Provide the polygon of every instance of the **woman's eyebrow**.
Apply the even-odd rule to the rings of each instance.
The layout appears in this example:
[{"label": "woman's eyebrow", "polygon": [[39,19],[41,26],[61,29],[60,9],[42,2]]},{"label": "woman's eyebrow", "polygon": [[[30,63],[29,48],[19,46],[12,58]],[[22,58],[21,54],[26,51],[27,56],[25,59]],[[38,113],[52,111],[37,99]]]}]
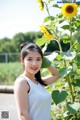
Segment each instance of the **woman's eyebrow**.
[{"label": "woman's eyebrow", "polygon": [[29,58],[34,58],[32,57],[26,57]]},{"label": "woman's eyebrow", "polygon": [[[41,60],[41,57],[37,57],[35,58],[40,58]],[[34,58],[32,57],[27,57],[30,58]]]},{"label": "woman's eyebrow", "polygon": [[40,59],[42,58],[40,57],[36,57]]}]

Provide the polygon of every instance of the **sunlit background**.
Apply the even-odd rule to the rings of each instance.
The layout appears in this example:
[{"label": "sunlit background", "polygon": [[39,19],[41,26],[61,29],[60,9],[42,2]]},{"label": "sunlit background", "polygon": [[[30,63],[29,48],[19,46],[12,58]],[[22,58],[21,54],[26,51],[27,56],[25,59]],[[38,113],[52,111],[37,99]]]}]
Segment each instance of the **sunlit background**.
[{"label": "sunlit background", "polygon": [[[39,26],[43,23],[43,19],[47,16],[47,14],[45,10],[43,11],[40,10],[38,6],[40,5],[38,4],[37,0],[0,0],[0,38],[6,37],[11,38],[16,34],[20,32],[24,32],[24,33],[28,31],[36,31],[40,30]],[[53,14],[57,14],[55,13],[59,12],[57,9],[53,11]],[[57,2],[57,0],[54,1]]]}]

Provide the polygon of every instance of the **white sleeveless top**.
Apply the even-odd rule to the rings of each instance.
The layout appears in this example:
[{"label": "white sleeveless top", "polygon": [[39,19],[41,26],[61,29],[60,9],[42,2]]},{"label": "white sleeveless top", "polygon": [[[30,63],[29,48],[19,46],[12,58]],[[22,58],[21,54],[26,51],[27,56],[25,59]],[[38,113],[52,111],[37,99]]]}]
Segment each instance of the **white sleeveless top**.
[{"label": "white sleeveless top", "polygon": [[50,116],[51,102],[51,96],[44,87],[45,86],[43,86],[39,83],[37,84],[35,83],[24,75],[22,74],[21,76],[25,78],[25,79],[28,83],[30,87],[30,90],[28,94],[29,107],[29,111],[31,118],[31,120],[50,120]]}]

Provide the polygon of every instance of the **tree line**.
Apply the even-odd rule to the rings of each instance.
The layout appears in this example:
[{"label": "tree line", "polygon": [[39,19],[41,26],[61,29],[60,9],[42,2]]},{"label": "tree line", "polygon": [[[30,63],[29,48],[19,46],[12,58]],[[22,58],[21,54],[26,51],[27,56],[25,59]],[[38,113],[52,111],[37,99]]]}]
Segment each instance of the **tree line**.
[{"label": "tree line", "polygon": [[[34,32],[20,33],[15,34],[12,39],[6,37],[1,39],[0,40],[0,54],[5,53],[20,53],[20,45],[23,43],[31,43],[29,42],[35,43],[37,39],[41,38],[43,36],[43,32],[42,34],[39,30],[38,32]],[[59,50],[59,48],[56,41],[50,41],[50,43],[46,51],[46,52],[50,52],[54,51]],[[65,52],[69,47],[69,44],[65,46],[65,45],[61,40],[62,47]],[[0,55],[0,61],[3,62],[3,58],[4,60],[3,56]],[[10,59],[14,60],[14,56],[10,56]]]},{"label": "tree line", "polygon": [[[41,38],[43,34],[44,33],[38,32],[28,32],[26,33],[19,33],[15,35],[14,35],[12,39],[6,37],[1,39],[0,40],[0,53],[2,53],[6,52],[7,53],[20,52],[20,45],[23,43],[31,43],[29,42],[35,43],[37,39]],[[57,41],[49,41],[51,42],[49,46],[48,47],[47,52],[58,50],[58,46],[56,42]],[[68,49],[69,45],[66,45],[66,48],[65,45],[62,41],[62,47],[64,50],[65,51]]]}]

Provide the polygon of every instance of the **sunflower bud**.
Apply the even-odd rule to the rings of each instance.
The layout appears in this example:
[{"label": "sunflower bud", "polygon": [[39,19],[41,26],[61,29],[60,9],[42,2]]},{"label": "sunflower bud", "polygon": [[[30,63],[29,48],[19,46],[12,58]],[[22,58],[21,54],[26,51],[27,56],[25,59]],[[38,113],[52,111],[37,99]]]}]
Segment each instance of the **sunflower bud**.
[{"label": "sunflower bud", "polygon": [[39,4],[40,11],[41,10],[45,9],[44,8],[44,4],[42,0],[37,0],[37,1]]}]

